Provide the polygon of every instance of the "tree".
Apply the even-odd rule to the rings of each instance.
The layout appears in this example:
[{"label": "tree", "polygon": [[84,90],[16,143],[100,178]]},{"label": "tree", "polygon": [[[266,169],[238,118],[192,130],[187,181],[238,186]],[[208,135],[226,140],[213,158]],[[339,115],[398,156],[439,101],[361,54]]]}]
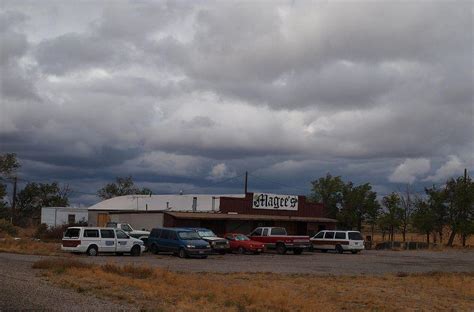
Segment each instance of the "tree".
[{"label": "tree", "polygon": [[[425,192],[427,195],[427,203],[434,215],[434,232],[438,233],[440,239],[440,243],[444,242],[443,241],[443,231],[445,226],[447,222],[447,217],[448,215],[446,201],[446,193],[443,189],[439,189],[434,185],[430,188],[425,188]],[[436,242],[436,235],[434,235],[434,242]]]},{"label": "tree", "polygon": [[64,207],[69,205],[69,199],[70,189],[66,186],[61,189],[58,184],[59,183],[54,182],[50,184],[38,183],[28,183],[23,190],[20,191],[17,196],[17,205],[18,209],[17,214],[17,223],[21,225],[26,225],[33,220],[39,219],[41,215],[41,207]]},{"label": "tree", "polygon": [[449,225],[451,229],[451,233],[447,245],[452,246],[456,234],[461,234],[463,246],[465,246],[467,236],[474,232],[474,187],[471,178],[466,175],[463,177],[449,179],[446,185],[447,219]]},{"label": "tree", "polygon": [[140,194],[143,195],[151,195],[152,191],[147,188],[142,188],[141,190],[137,187],[135,185],[133,181],[131,176],[121,178],[123,177],[117,177],[115,183],[110,183],[106,185],[98,191],[97,195],[103,199],[108,199],[119,196]]},{"label": "tree", "polygon": [[396,229],[400,226],[403,212],[402,208],[400,206],[400,200],[399,195],[395,193],[392,193],[383,197],[382,202],[386,209],[382,217],[383,223],[385,225],[389,228],[389,232],[390,236],[389,238],[393,243],[394,237],[394,233]]},{"label": "tree", "polygon": [[5,153],[7,154],[0,155],[0,175],[3,176],[8,177],[12,177],[16,171],[20,168],[20,165],[17,159],[16,154],[12,153]]},{"label": "tree", "polygon": [[342,194],[342,205],[340,211],[337,216],[341,224],[346,227],[351,229],[356,228],[361,232],[362,224],[367,218],[367,215],[369,211],[373,214],[378,209],[379,205],[376,198],[377,197],[376,193],[372,191],[372,186],[368,183],[363,184],[355,187],[351,181],[344,186]]},{"label": "tree", "polygon": [[12,153],[8,153],[4,154],[0,154],[0,218],[8,219],[12,218],[12,213],[11,208],[5,200],[7,196],[7,188],[6,184],[1,182],[11,181],[14,175],[15,177],[16,171],[21,167],[17,159],[16,154]]},{"label": "tree", "polygon": [[344,187],[344,183],[340,176],[333,177],[329,172],[325,177],[322,177],[317,180],[311,182],[312,184],[312,193],[311,198],[313,201],[322,203],[327,211],[327,215],[332,218],[336,218],[340,206],[342,202],[342,194]]},{"label": "tree", "polygon": [[400,201],[402,210],[403,212],[401,218],[401,226],[403,241],[404,243],[406,240],[406,234],[408,226],[410,223],[411,215],[414,209],[413,204],[411,192],[408,186],[407,185],[406,192],[403,194],[399,194]]},{"label": "tree", "polygon": [[412,217],[412,223],[415,229],[416,229],[421,233],[426,234],[427,244],[431,243],[430,242],[430,233],[436,229],[436,213],[432,208],[429,203],[421,199],[417,199],[414,204],[415,209],[414,209]]}]

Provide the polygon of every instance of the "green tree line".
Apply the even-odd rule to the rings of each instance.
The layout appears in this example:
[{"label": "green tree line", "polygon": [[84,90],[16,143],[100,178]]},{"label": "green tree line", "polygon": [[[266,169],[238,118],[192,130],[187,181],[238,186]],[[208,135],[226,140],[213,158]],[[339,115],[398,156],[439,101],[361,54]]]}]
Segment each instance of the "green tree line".
[{"label": "green tree line", "polygon": [[338,228],[362,230],[362,224],[369,225],[372,238],[376,229],[382,232],[383,238],[387,234],[389,240],[393,241],[395,232],[400,232],[405,242],[407,230],[413,230],[426,235],[426,241],[430,243],[430,236],[439,237],[439,242],[444,243],[443,232],[448,228],[450,233],[446,244],[451,247],[457,234],[461,237],[463,246],[465,246],[467,238],[474,233],[474,183],[468,175],[449,179],[443,187],[434,185],[424,190],[424,194],[413,194],[408,187],[404,192],[393,192],[382,197],[379,202],[376,192],[372,190],[370,183],[355,185],[351,182],[344,182],[340,176],[332,176],[329,172],[326,176],[312,182],[312,193],[310,197],[313,201],[324,203],[328,217],[338,219]]}]

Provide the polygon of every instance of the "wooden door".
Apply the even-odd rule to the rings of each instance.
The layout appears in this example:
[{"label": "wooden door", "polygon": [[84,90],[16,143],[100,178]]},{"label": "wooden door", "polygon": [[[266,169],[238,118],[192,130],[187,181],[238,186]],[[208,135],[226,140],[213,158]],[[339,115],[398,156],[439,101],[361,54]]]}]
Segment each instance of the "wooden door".
[{"label": "wooden door", "polygon": [[100,227],[105,227],[108,222],[110,221],[109,216],[107,213],[99,213],[97,217],[97,226]]}]

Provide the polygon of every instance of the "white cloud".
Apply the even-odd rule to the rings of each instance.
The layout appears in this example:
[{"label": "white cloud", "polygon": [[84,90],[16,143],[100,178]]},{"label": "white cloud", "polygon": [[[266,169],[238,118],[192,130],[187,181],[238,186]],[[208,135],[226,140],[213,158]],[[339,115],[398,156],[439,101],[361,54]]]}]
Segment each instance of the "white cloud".
[{"label": "white cloud", "polygon": [[215,165],[212,169],[209,175],[208,179],[213,180],[220,180],[226,178],[231,178],[236,176],[236,172],[228,168],[226,164],[222,163]]},{"label": "white cloud", "polygon": [[455,155],[450,155],[446,163],[436,170],[435,174],[431,175],[424,179],[424,181],[443,182],[449,178],[462,173],[464,168],[463,162]]},{"label": "white cloud", "polygon": [[422,175],[426,173],[430,170],[431,165],[430,164],[430,160],[425,158],[418,158],[414,159],[407,159],[395,169],[393,173],[389,177],[389,181],[397,183],[407,183],[411,184],[415,181],[417,177]]}]

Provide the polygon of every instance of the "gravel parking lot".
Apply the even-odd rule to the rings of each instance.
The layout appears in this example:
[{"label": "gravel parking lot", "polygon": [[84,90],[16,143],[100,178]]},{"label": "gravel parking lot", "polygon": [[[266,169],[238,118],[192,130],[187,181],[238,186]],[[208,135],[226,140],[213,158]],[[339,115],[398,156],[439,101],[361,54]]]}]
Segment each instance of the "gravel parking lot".
[{"label": "gravel parking lot", "polygon": [[[105,255],[94,257],[90,257],[83,255],[76,255],[73,257],[88,262],[100,264],[111,262],[122,264],[131,263],[167,268],[174,271],[203,272],[218,272],[222,273],[235,272],[263,272],[316,274],[353,275],[363,274],[368,275],[376,275],[401,272],[413,273],[434,271],[451,272],[463,272],[474,271],[474,250],[421,251],[375,251],[369,250],[356,255],[351,254],[323,253],[317,252],[298,255],[279,255],[272,253],[257,255],[245,255],[231,254],[210,256],[206,259],[181,259],[170,254],[164,254],[154,255],[146,252],[140,257]],[[17,259],[21,261],[34,261],[40,258],[39,256],[7,254],[0,254],[0,259]]]}]

